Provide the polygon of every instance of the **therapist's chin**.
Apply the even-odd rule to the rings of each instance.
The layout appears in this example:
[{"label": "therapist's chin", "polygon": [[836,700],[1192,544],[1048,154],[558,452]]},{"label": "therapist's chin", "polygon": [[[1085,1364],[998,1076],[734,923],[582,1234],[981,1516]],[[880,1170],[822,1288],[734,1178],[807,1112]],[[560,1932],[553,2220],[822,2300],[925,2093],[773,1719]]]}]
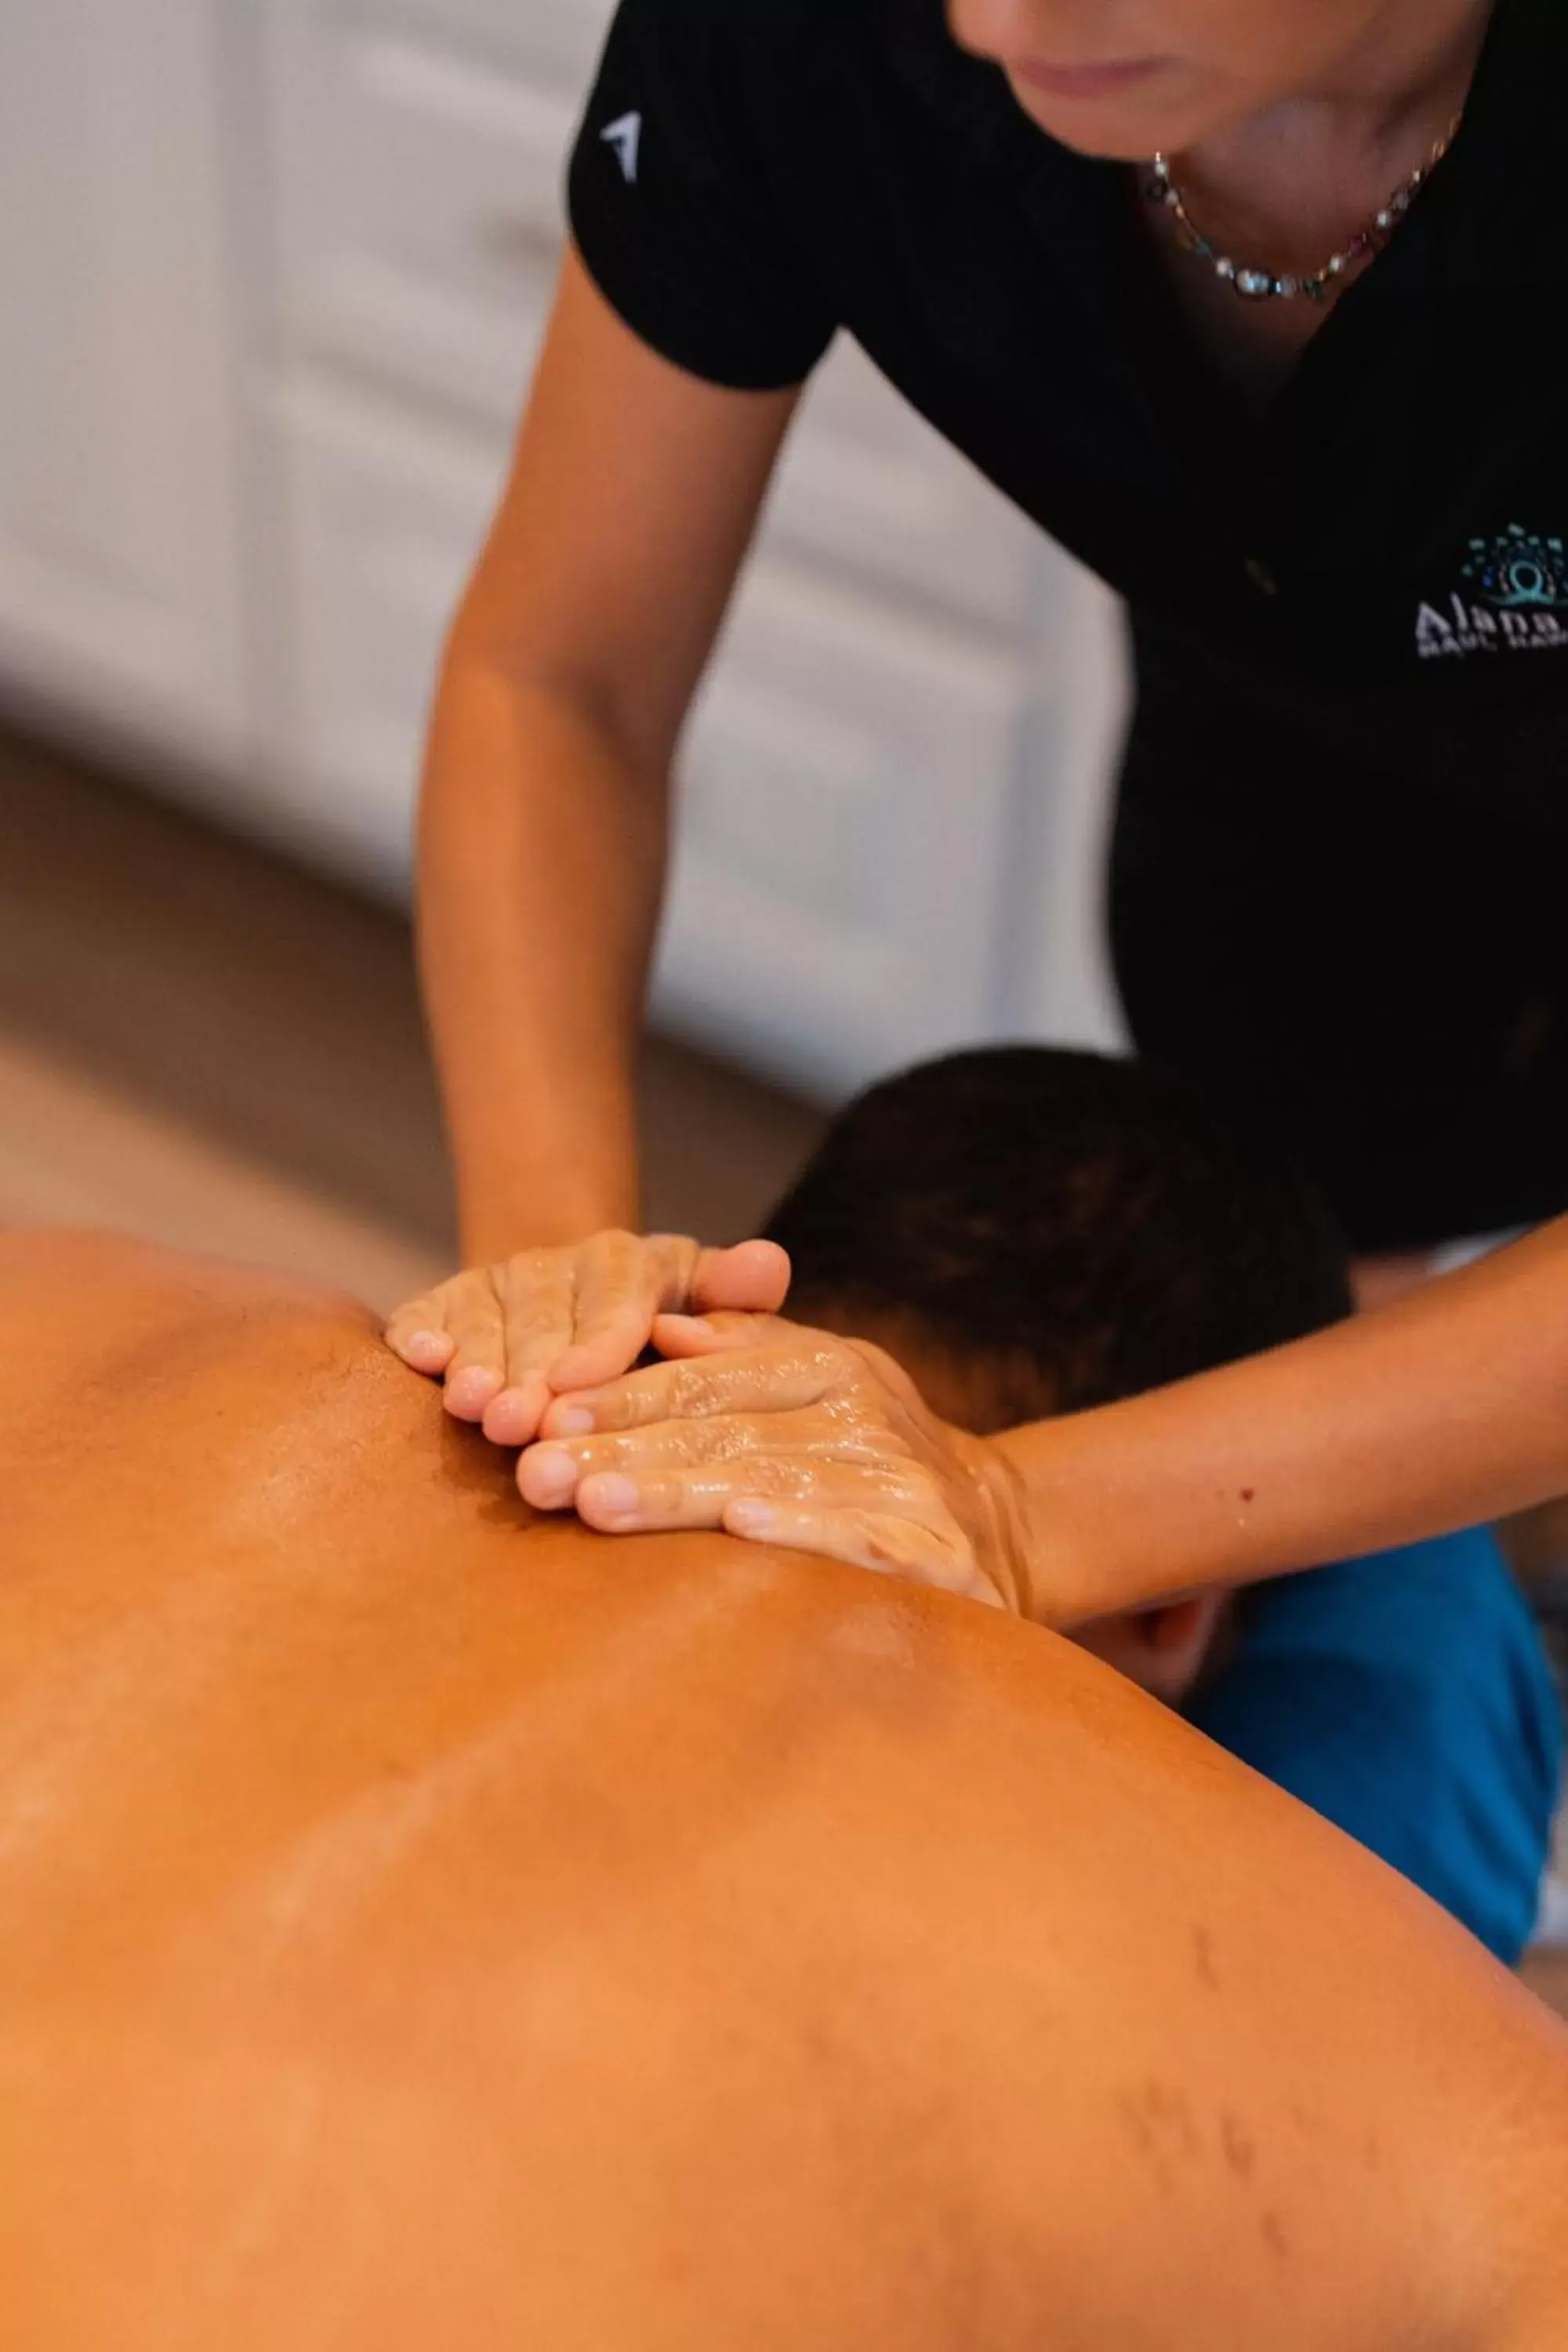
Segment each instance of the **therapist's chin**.
[{"label": "therapist's chin", "polygon": [[1002,66],[1014,97],[1026,114],[1057,142],[1090,159],[1147,163],[1156,152],[1178,154],[1194,146],[1230,121],[1237,109],[1224,104],[1205,78],[1179,64],[1161,62],[1149,67],[1120,89],[1077,89],[1048,87],[1026,66]]}]

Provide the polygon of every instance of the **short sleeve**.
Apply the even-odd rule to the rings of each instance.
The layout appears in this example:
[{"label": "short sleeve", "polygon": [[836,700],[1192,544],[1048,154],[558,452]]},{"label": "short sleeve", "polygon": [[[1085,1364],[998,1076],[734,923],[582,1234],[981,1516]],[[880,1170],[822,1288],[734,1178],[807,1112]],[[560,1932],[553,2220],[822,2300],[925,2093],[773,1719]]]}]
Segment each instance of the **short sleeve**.
[{"label": "short sleeve", "polygon": [[571,226],[578,251],[603,295],[637,335],[670,362],[713,383],[739,389],[774,389],[800,382],[812,373],[837,323],[792,241],[765,163],[769,120],[789,110],[787,47],[775,56],[780,40],[777,0],[621,0],[573,154],[567,184]]}]

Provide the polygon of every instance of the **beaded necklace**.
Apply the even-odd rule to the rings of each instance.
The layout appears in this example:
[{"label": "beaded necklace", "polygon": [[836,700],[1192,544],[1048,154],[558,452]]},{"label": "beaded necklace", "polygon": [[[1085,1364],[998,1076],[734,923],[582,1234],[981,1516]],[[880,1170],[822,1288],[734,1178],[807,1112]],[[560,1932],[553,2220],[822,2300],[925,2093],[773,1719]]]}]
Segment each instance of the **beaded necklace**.
[{"label": "beaded necklace", "polygon": [[1305,276],[1276,274],[1270,270],[1237,264],[1198,229],[1173,179],[1168,155],[1156,152],[1144,190],[1147,200],[1165,206],[1174,215],[1183,249],[1213,266],[1215,274],[1247,301],[1304,298],[1318,304],[1326,300],[1336,282],[1358,263],[1380,252],[1410,208],[1417,193],[1452,145],[1463,117],[1457,114],[1422,163],[1347,246],[1331,255],[1318,271]]}]

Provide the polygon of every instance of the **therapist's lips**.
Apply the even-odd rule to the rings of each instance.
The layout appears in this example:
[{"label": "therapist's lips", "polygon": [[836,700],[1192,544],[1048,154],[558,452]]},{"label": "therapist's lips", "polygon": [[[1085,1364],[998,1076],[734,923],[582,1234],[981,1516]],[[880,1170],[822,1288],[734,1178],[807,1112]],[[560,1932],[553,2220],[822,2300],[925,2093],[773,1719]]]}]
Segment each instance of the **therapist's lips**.
[{"label": "therapist's lips", "polygon": [[1037,60],[1026,59],[1008,63],[1006,69],[1013,79],[1052,96],[1070,100],[1090,100],[1121,95],[1155,74],[1161,61],[1152,59],[1072,67],[1049,65]]}]

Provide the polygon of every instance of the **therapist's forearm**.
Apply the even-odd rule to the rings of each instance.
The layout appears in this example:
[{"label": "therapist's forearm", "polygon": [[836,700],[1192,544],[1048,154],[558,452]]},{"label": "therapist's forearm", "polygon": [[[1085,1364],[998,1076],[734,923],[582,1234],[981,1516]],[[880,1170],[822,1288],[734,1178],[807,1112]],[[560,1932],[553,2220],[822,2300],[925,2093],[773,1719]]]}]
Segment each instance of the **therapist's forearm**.
[{"label": "therapist's forearm", "polygon": [[1405,1300],[1269,1354],[1110,1408],[1016,1431],[1000,1441],[1024,1495],[1044,1615],[1078,1619],[1207,1583],[1238,1584],[1490,1519],[1568,1491],[1568,1219]]},{"label": "therapist's forearm", "polygon": [[420,825],[418,929],[422,975],[457,1172],[464,1262],[497,1260],[522,1247],[569,1242],[605,1226],[635,1224],[637,1214],[634,1057],[665,866],[667,800],[663,779],[640,776],[583,698],[517,675],[464,648],[460,625],[446,666],[434,720]]}]

